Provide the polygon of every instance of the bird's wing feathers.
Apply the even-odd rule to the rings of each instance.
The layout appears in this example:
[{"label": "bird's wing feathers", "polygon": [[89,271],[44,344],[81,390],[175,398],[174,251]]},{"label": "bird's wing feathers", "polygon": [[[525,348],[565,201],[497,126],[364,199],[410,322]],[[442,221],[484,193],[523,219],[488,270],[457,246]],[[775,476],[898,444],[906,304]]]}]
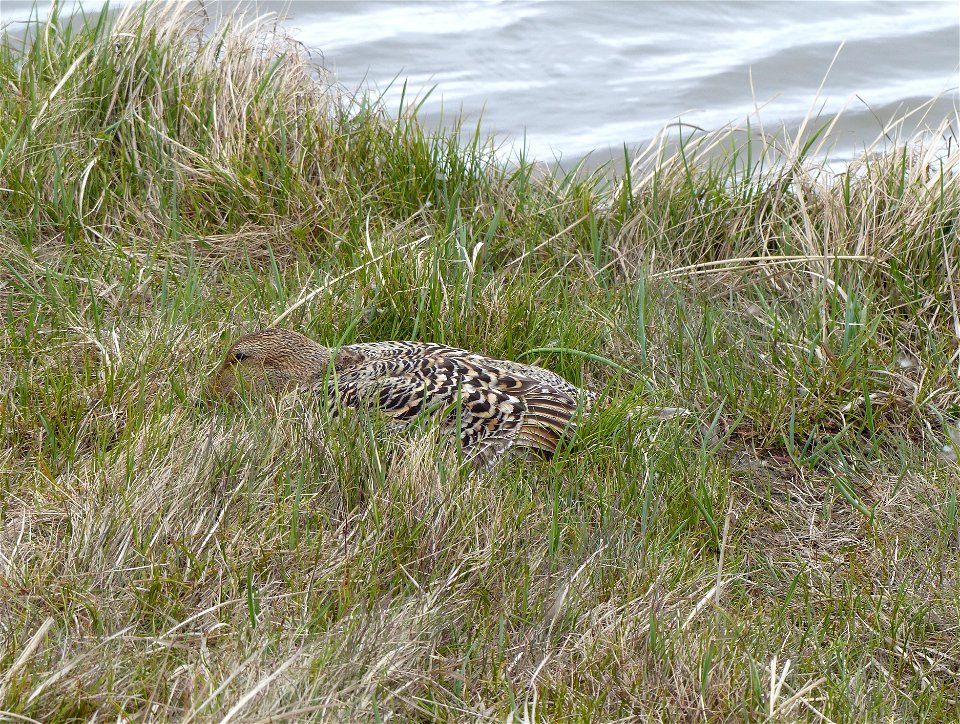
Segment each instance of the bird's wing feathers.
[{"label": "bird's wing feathers", "polygon": [[512,363],[508,367],[496,360],[442,345],[399,342],[353,345],[342,349],[338,358],[336,388],[340,401],[347,406],[374,404],[399,427],[404,426],[424,410],[442,411],[444,428],[455,429],[459,420],[459,434],[464,454],[483,464],[493,461],[504,451],[515,444],[552,453],[563,436],[572,430],[577,404],[576,388],[561,378],[562,386],[541,378],[524,374],[523,366]]}]

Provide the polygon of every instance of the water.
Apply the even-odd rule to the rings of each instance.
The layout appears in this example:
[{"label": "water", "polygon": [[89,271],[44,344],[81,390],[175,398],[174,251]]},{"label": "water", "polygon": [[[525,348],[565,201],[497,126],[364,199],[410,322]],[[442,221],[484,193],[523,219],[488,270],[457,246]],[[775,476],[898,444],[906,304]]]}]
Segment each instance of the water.
[{"label": "water", "polygon": [[[398,109],[405,79],[407,99],[425,97],[420,116],[429,125],[462,112],[470,125],[480,120],[482,131],[495,133],[505,155],[524,145],[535,159],[572,161],[589,154],[602,159],[648,142],[664,125],[679,120],[708,130],[743,121],[758,108],[763,126],[794,131],[811,110],[824,122],[845,107],[834,137],[832,157],[842,159],[876,139],[890,119],[940,96],[908,129],[957,118],[960,52],[960,4],[953,2],[597,2],[554,2],[539,0],[500,2],[335,2],[259,3],[258,10],[280,12],[296,38],[322,52],[323,62],[348,89],[368,87],[383,95],[389,108]],[[26,16],[30,3],[2,0],[3,21]],[[222,12],[236,5],[222,2],[213,7]]]}]

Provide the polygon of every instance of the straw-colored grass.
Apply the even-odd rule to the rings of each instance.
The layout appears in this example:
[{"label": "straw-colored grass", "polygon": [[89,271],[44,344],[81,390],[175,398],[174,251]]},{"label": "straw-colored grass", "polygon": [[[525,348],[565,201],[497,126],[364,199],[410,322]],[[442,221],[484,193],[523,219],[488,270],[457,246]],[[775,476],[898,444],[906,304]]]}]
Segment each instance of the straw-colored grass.
[{"label": "straw-colored grass", "polygon": [[[234,21],[203,35],[201,17],[166,3],[92,18],[81,28],[54,16],[0,46],[0,720],[294,720],[955,720],[960,714],[960,523],[957,516],[960,319],[958,150],[950,130],[870,148],[839,177],[824,168],[815,118],[798,138],[724,132],[672,146],[654,144],[622,173],[549,175],[531,163],[505,164],[489,143],[458,128],[431,134],[417,124],[413,105],[397,115],[366,96],[349,97],[319,70],[309,52],[263,21]],[[600,415],[552,462],[512,461],[484,474],[467,474],[429,428],[398,436],[362,414],[332,421],[317,401],[295,396],[199,410],[193,402],[232,337],[277,322],[328,343],[416,337],[544,364],[623,403]],[[636,403],[651,414],[623,416]]]}]

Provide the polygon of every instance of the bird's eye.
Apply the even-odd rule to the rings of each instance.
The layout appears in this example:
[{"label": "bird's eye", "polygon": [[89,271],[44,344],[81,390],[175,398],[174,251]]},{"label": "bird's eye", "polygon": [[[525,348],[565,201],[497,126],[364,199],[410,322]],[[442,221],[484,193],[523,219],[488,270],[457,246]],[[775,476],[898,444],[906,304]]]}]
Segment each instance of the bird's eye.
[{"label": "bird's eye", "polygon": [[244,352],[238,350],[233,353],[233,359],[238,362],[242,362],[243,360],[247,359],[251,356]]}]

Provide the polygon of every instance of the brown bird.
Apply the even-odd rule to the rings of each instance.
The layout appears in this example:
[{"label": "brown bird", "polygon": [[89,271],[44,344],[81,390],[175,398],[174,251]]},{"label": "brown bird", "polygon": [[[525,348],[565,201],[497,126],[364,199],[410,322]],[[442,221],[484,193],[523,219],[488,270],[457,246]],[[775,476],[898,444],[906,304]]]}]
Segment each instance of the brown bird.
[{"label": "brown bird", "polygon": [[589,412],[598,399],[597,393],[578,388],[555,373],[536,366],[491,358],[477,353],[433,343],[394,341],[350,345],[337,348],[325,347],[296,332],[280,329],[268,329],[240,337],[233,345],[209,385],[208,397],[234,397],[239,383],[257,389],[309,388],[348,408],[375,407],[385,414],[392,428],[406,428],[421,412],[440,416],[441,430],[452,436],[458,433],[464,457],[479,466],[489,465],[514,446],[551,456],[562,438],[575,430],[575,414]]}]

